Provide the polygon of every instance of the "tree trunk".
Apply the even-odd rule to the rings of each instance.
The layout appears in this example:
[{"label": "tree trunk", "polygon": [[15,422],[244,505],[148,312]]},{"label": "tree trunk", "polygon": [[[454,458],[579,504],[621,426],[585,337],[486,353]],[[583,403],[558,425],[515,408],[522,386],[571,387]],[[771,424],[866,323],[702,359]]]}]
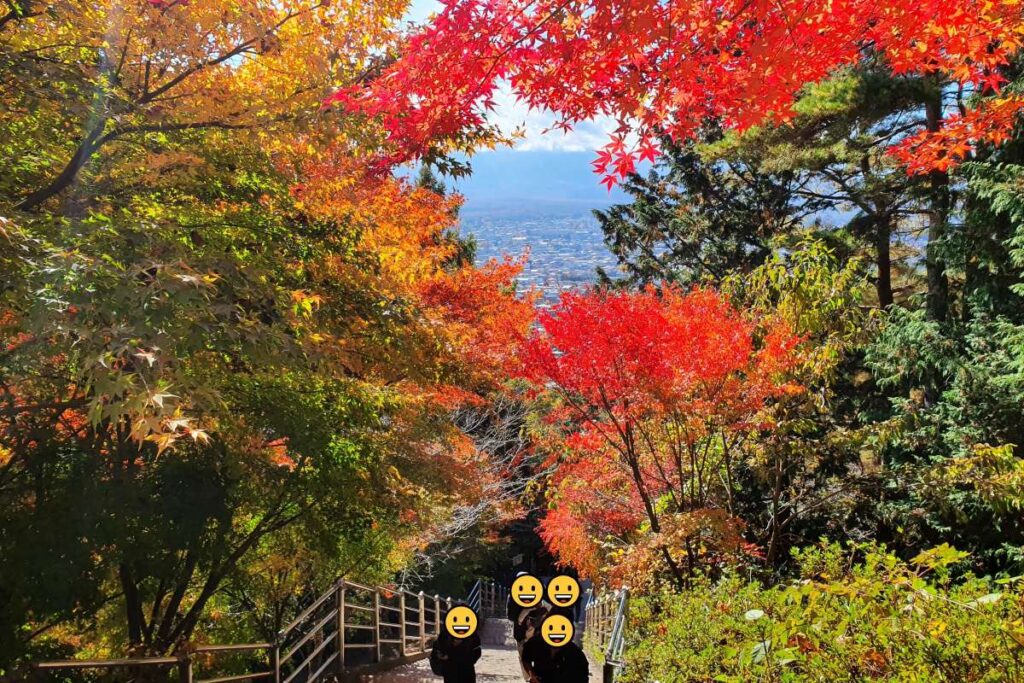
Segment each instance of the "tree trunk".
[{"label": "tree trunk", "polygon": [[140,595],[130,568],[126,563],[122,562],[119,566],[119,577],[124,595],[128,635],[129,652],[133,654],[137,653],[144,645],[144,619]]},{"label": "tree trunk", "polygon": [[[941,322],[947,320],[949,305],[949,286],[944,259],[941,254],[942,244],[945,234],[950,208],[949,176],[947,172],[935,170],[929,174],[930,198],[930,209],[928,213],[928,233],[926,249],[927,295],[927,314],[930,319]],[[936,83],[934,92],[925,103],[926,123],[927,129],[932,132],[938,132],[943,124],[942,99],[942,88],[940,83]]]},{"label": "tree trunk", "polygon": [[883,310],[893,305],[893,298],[891,264],[891,235],[892,231],[891,220],[887,213],[879,213],[876,224],[876,263],[878,272],[876,283],[876,288],[879,306]]},{"label": "tree trunk", "polygon": [[783,478],[785,473],[783,456],[777,452],[773,470],[774,477],[770,516],[770,535],[765,560],[765,564],[768,569],[772,569],[775,563],[779,547],[782,528],[780,517],[780,506],[783,490]]}]

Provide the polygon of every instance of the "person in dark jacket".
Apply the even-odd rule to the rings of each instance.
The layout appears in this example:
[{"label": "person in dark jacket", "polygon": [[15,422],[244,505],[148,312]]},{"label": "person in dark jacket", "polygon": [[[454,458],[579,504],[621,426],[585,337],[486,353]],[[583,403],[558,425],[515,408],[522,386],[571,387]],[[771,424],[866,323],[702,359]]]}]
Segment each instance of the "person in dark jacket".
[{"label": "person in dark jacket", "polygon": [[446,628],[442,628],[431,652],[430,663],[432,671],[442,675],[444,683],[476,683],[475,665],[482,655],[481,639],[478,631],[465,638],[454,638]]},{"label": "person in dark jacket", "polygon": [[[515,602],[510,591],[506,606],[506,613],[513,626],[513,636],[516,642],[524,680],[528,681],[529,677],[523,659],[523,650],[525,642],[533,635],[540,623],[546,615],[546,607],[543,601],[532,607],[524,607]],[[528,575],[528,572],[519,572],[516,578]]]},{"label": "person in dark jacket", "polygon": [[[528,618],[532,610],[537,609],[540,605],[533,607],[524,607],[520,605],[513,599],[511,590],[507,599],[506,608],[507,617],[513,623],[513,635],[518,644],[523,643],[526,639],[526,633],[530,622]],[[517,573],[516,579],[529,574],[522,571]]]},{"label": "person in dark jacket", "polygon": [[545,602],[544,605],[546,609],[546,616],[555,615],[561,615],[566,617],[571,622],[576,623],[576,605],[566,606],[558,606]]},{"label": "person in dark jacket", "polygon": [[523,654],[523,662],[530,676],[529,683],[589,683],[589,665],[585,655],[579,646],[572,641],[557,647],[547,644],[539,632],[525,643]]}]

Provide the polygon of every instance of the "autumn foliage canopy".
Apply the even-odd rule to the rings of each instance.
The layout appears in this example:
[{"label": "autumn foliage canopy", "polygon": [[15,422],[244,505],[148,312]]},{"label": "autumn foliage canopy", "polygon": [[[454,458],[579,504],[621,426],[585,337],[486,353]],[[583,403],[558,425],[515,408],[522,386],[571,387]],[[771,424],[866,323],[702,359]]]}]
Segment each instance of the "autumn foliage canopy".
[{"label": "autumn foliage canopy", "polygon": [[386,580],[435,537],[456,507],[475,508],[502,469],[451,416],[461,406],[481,407],[504,378],[505,357],[533,319],[532,302],[515,294],[516,261],[474,264],[456,223],[460,198],[391,174],[367,173],[378,124],[319,106],[335,87],[364,79],[407,8],[403,2],[132,0],[128,2],[14,2],[0,10],[0,414],[0,678],[37,635],[72,655],[96,622],[120,624],[111,635],[87,640],[88,655],[167,653],[193,639],[211,639],[227,603],[255,601],[268,635],[277,632],[294,599],[356,566],[367,582]]},{"label": "autumn foliage canopy", "polygon": [[[425,153],[430,143],[484,125],[501,83],[507,81],[518,98],[533,108],[553,110],[559,117],[557,127],[565,129],[598,116],[610,117],[620,126],[594,164],[610,183],[633,170],[638,159],[654,159],[658,136],[665,134],[680,143],[692,137],[709,117],[739,131],[763,123],[788,121],[800,89],[875,52],[890,64],[894,73],[925,75],[976,92],[997,93],[1004,80],[999,71],[1021,47],[1024,25],[1020,2],[977,0],[834,0],[826,3],[801,0],[708,0],[700,2],[645,0],[445,0],[441,14],[408,41],[400,59],[370,85],[343,88],[330,99],[382,120],[390,141],[385,153],[395,162]],[[1001,142],[1005,137],[1008,119],[1024,106],[1021,98],[1004,93],[950,119],[947,133],[924,129],[894,150],[916,170],[948,167],[979,141]]]}]

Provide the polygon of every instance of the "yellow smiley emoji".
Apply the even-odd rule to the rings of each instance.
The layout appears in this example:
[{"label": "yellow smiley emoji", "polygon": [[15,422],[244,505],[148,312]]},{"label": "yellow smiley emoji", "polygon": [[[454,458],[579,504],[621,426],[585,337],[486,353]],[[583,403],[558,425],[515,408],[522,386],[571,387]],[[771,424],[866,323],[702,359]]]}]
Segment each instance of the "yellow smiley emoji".
[{"label": "yellow smiley emoji", "polygon": [[540,580],[529,574],[525,574],[516,578],[513,582],[511,590],[511,595],[514,602],[521,607],[528,608],[537,605],[541,600],[543,596],[543,588]]},{"label": "yellow smiley emoji", "polygon": [[456,606],[449,611],[445,618],[445,627],[449,634],[456,638],[462,639],[470,636],[476,631],[478,624],[478,618],[474,611],[468,606]]},{"label": "yellow smiley emoji", "polygon": [[572,623],[569,619],[562,615],[551,615],[544,620],[541,627],[541,632],[543,640],[548,644],[554,647],[561,647],[572,641],[574,634],[574,627]]},{"label": "yellow smiley emoji", "polygon": [[547,596],[549,601],[554,605],[560,607],[569,607],[576,603],[580,596],[580,587],[576,579],[565,575],[559,575],[549,581],[547,589]]}]

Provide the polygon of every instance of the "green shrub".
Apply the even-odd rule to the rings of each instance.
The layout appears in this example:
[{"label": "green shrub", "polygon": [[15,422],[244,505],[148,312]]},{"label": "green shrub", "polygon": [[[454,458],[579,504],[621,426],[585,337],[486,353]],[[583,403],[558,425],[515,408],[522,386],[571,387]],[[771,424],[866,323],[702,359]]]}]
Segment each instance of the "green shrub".
[{"label": "green shrub", "polygon": [[639,598],[631,604],[624,680],[628,683],[739,682],[762,681],[898,681],[907,683],[1024,681],[1024,584],[1011,579],[993,581],[967,576],[953,580],[950,573],[966,555],[946,545],[926,552],[907,564],[879,546],[861,546],[845,551],[837,545],[825,545],[796,553],[801,579],[791,584],[769,588],[734,577],[712,584],[706,581],[681,594],[665,593]]}]

